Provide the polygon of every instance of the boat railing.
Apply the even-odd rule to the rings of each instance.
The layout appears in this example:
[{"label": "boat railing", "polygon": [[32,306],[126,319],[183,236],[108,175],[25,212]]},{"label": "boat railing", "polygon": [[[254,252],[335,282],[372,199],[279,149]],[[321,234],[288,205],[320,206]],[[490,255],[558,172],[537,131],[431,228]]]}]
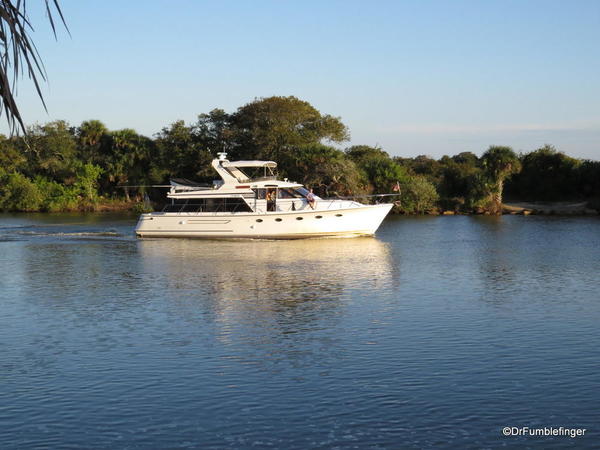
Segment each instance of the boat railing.
[{"label": "boat railing", "polygon": [[247,207],[247,205],[241,202],[231,202],[223,201],[210,206],[205,203],[196,203],[174,204],[168,204],[163,207],[162,212],[195,214],[197,215],[201,213],[211,213],[215,214],[222,213],[232,213],[240,212],[240,207]]},{"label": "boat railing", "polygon": [[[375,201],[375,205],[387,197],[398,196],[398,194],[377,194],[371,195],[345,197],[340,197],[316,200],[313,208],[303,200],[299,209],[294,201],[290,202],[278,203],[276,211],[267,211],[257,206],[253,213],[264,214],[276,212],[309,211],[322,211],[340,209],[359,206],[365,204],[356,200],[359,198],[368,198]],[[226,213],[234,214],[240,212],[253,212],[248,210],[248,204],[241,202],[236,197],[237,202],[227,202],[227,200],[211,205],[203,203],[167,204],[162,210],[162,212],[195,214],[198,215],[202,213],[211,213],[214,215]],[[245,210],[241,210],[242,206]]]},{"label": "boat railing", "polygon": [[[365,203],[359,201],[359,199],[367,199],[368,204],[377,204],[382,202],[386,197],[396,197],[400,194],[373,194],[369,195],[363,195],[347,196],[315,200],[315,210],[322,210],[339,209],[356,206],[364,205]],[[307,203],[303,209],[304,210],[311,207]],[[349,205],[346,201],[352,202]]]}]

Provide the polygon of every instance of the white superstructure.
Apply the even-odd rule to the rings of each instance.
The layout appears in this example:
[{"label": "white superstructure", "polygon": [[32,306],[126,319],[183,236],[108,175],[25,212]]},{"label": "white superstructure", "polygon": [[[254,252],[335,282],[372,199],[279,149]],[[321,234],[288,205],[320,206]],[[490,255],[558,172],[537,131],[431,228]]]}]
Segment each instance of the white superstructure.
[{"label": "white superstructure", "polygon": [[[227,161],[225,153],[220,153],[218,158],[213,160],[212,165],[222,178],[208,187],[184,181],[173,179],[168,197],[171,201],[161,212],[154,212],[140,215],[135,234],[140,237],[248,238],[291,239],[330,236],[350,236],[373,235],[393,205],[389,204],[365,205],[352,200],[321,199],[297,183],[277,180],[272,172],[277,165],[274,161]],[[252,171],[259,171],[258,176],[248,175]]]}]

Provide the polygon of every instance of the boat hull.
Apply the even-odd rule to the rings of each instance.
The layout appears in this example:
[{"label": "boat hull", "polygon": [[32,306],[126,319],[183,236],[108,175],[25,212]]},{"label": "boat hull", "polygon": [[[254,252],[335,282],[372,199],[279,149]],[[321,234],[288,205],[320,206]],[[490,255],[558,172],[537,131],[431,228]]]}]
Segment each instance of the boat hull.
[{"label": "boat hull", "polygon": [[156,212],[141,215],[135,230],[137,237],[150,237],[210,238],[295,239],[300,239],[320,237],[343,237],[373,235],[393,205],[388,203],[378,205],[365,205],[349,208],[259,213],[174,213]]}]

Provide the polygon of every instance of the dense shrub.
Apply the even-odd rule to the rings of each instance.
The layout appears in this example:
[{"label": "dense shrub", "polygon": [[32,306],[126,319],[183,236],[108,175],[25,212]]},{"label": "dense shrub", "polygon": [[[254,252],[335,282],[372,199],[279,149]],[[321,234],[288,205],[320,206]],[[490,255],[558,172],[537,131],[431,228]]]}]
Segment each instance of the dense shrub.
[{"label": "dense shrub", "polygon": [[44,194],[40,189],[32,180],[17,172],[5,173],[0,176],[0,208],[4,211],[37,211],[42,208],[44,200]]}]

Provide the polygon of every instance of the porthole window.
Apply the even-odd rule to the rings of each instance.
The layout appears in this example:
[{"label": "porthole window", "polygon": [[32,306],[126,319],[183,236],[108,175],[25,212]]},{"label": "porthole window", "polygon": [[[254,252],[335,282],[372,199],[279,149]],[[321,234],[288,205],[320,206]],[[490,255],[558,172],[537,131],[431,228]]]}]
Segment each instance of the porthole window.
[{"label": "porthole window", "polygon": [[317,219],[320,219],[324,216],[318,215],[314,217]]},{"label": "porthole window", "polygon": [[276,218],[275,221],[280,222],[283,220],[280,218]]},{"label": "porthole window", "polygon": [[264,219],[256,219],[256,222],[260,222],[259,223],[264,221],[262,220]]},{"label": "porthole window", "polygon": [[336,217],[342,217],[342,214],[336,214]]},{"label": "porthole window", "polygon": [[296,220],[303,220],[303,217],[297,217]]}]

